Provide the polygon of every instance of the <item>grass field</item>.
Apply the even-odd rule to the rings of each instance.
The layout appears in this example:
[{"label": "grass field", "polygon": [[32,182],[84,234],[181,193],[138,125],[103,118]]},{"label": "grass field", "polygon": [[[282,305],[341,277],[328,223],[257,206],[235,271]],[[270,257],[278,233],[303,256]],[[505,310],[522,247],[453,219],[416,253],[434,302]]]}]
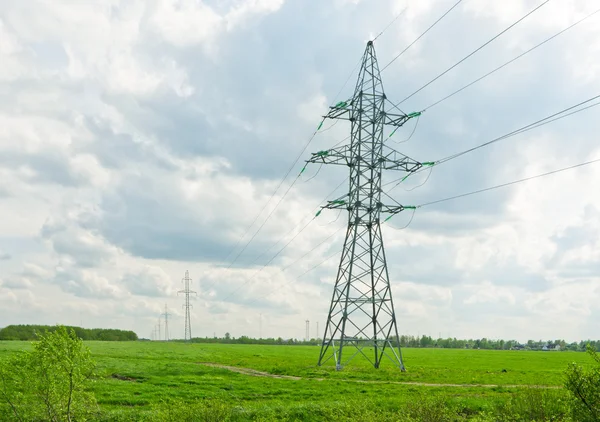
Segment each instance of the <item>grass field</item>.
[{"label": "grass field", "polygon": [[[319,348],[311,346],[276,346],[166,343],[162,342],[87,342],[98,365],[98,378],[94,381],[93,390],[106,420],[138,420],[151,413],[166,399],[190,403],[215,403],[237,413],[240,420],[262,419],[317,420],[320,413],[325,419],[326,411],[341,408],[382,412],[391,414],[416,401],[435,400],[465,416],[492,411],[507,402],[532,389],[546,391],[553,402],[562,395],[563,374],[569,362],[590,363],[586,353],[431,349],[403,349],[407,372],[403,373],[392,367],[391,362],[377,371],[358,357],[342,371],[335,371],[334,366],[320,367],[315,366]],[[0,358],[8,353],[29,347],[27,342],[0,342]],[[241,373],[205,363],[252,369],[266,374]],[[278,378],[268,374],[283,376]]]}]

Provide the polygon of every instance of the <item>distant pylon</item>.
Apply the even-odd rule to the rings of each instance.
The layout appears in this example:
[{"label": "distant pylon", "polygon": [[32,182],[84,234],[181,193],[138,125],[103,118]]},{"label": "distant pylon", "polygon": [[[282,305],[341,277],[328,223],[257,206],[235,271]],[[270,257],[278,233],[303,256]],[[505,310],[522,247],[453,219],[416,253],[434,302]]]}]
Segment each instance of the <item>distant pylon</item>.
[{"label": "distant pylon", "polygon": [[157,328],[158,332],[158,336],[157,340],[161,341],[161,317],[159,316]]},{"label": "distant pylon", "polygon": [[395,128],[388,138],[407,121],[422,114],[418,112],[407,114],[390,112],[385,108],[391,104],[385,95],[372,41],[368,41],[364,54],[357,83],[352,97],[333,106],[324,118],[348,120],[351,127],[350,144],[314,153],[307,163],[343,165],[350,172],[348,193],[330,202],[322,208],[348,211],[347,231],[322,341],[318,366],[332,359],[339,370],[355,356],[360,355],[370,361],[375,368],[379,368],[385,354],[401,370],[405,370],[400,349],[397,325],[381,230],[381,217],[383,213],[392,214],[383,221],[402,211],[416,207],[397,204],[388,205],[381,202],[382,191],[382,170],[395,170],[407,173],[404,179],[424,166],[432,166],[432,162],[420,163],[385,145],[384,130],[385,125]]},{"label": "distant pylon", "polygon": [[184,290],[178,292],[178,294],[183,293],[185,294],[185,302],[182,306],[185,310],[185,321],[184,340],[189,341],[192,339],[191,327],[190,308],[194,307],[190,303],[190,294],[196,294],[196,292],[190,290],[190,284],[191,280],[189,276],[189,271],[186,270],[185,277],[181,280],[184,284]]},{"label": "distant pylon", "polygon": [[169,312],[168,314],[167,304],[165,304],[165,312],[160,316],[164,316],[165,322],[165,341],[167,341],[169,340],[168,321],[168,317],[172,315]]},{"label": "distant pylon", "polygon": [[306,341],[309,341],[310,339],[310,321],[308,320],[306,320],[306,332],[305,337]]}]

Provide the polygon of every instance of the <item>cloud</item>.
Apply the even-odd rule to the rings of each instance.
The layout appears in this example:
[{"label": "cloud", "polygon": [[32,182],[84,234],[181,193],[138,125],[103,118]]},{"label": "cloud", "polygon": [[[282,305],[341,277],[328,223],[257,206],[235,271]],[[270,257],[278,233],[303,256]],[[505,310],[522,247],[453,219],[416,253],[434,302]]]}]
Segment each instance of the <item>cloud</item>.
[{"label": "cloud", "polygon": [[105,278],[100,276],[95,271],[73,269],[59,266],[50,281],[56,284],[65,291],[73,294],[78,297],[87,298],[104,298],[123,299],[125,296],[123,291],[116,285]]},{"label": "cloud", "polygon": [[170,278],[161,268],[148,266],[135,273],[126,273],[120,281],[121,284],[125,286],[130,293],[137,295],[156,297],[161,297],[173,295],[174,290]]},{"label": "cloud", "polygon": [[0,280],[0,285],[1,283],[3,287],[10,289],[29,289],[34,285],[31,281],[26,278],[11,278],[4,280]]}]

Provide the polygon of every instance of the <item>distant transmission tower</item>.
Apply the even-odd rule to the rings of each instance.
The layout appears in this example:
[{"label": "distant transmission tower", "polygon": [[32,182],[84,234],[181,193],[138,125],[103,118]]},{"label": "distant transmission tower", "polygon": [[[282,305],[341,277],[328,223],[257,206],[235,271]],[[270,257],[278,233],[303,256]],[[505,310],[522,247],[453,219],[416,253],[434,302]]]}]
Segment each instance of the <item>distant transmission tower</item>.
[{"label": "distant transmission tower", "polygon": [[184,290],[178,292],[178,294],[183,293],[185,294],[185,301],[184,305],[182,305],[185,310],[185,321],[184,340],[189,341],[192,339],[191,327],[190,308],[194,307],[190,303],[190,294],[196,294],[196,292],[190,290],[190,284],[191,280],[189,277],[189,271],[186,270],[185,277],[181,280],[184,284]]},{"label": "distant transmission tower", "polygon": [[383,170],[400,170],[409,174],[432,163],[420,163],[384,145],[383,128],[387,125],[397,128],[421,113],[395,114],[386,111],[386,104],[391,104],[385,95],[372,41],[368,41],[363,57],[357,84],[352,98],[340,102],[331,108],[325,118],[349,120],[351,125],[351,141],[349,145],[314,153],[308,163],[344,165],[350,169],[349,193],[327,203],[323,208],[332,209],[346,209],[349,215],[347,231],[326,324],[318,365],[322,365],[333,358],[338,371],[358,353],[371,362],[375,368],[379,368],[384,355],[391,359],[401,370],[405,370],[399,344],[398,333],[380,225],[380,213],[395,214],[415,207],[399,205],[385,205],[381,202]]},{"label": "distant transmission tower", "polygon": [[165,324],[165,341],[167,341],[169,340],[168,321],[168,317],[172,315],[169,312],[168,314],[167,304],[165,304],[165,312],[160,316],[164,316]]},{"label": "distant transmission tower", "polygon": [[160,342],[161,338],[161,317],[159,316],[157,328],[158,330],[158,339]]},{"label": "distant transmission tower", "polygon": [[306,329],[305,337],[306,341],[309,341],[310,339],[310,322],[311,321],[307,320],[305,321],[306,325],[305,329]]}]

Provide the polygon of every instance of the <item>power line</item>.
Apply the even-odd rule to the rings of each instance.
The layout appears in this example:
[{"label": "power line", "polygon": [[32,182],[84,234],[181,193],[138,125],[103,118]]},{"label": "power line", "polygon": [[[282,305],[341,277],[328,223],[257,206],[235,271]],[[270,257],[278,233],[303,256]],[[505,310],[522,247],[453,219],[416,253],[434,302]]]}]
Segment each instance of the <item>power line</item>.
[{"label": "power line", "polygon": [[[265,210],[287,178],[317,134],[318,134],[325,119],[324,117],[316,130],[311,136],[292,164],[288,169],[271,195],[268,200],[259,212],[228,254],[226,258],[227,260],[233,252],[250,231],[260,216]],[[250,239],[237,254],[234,259],[226,268],[229,270],[254,239],[267,222],[297,181],[301,174],[301,172],[290,185],[284,194],[279,200],[258,229]],[[359,60],[334,98],[333,103],[337,99],[360,64]],[[210,288],[214,287],[214,284],[210,286]]]},{"label": "power line", "polygon": [[299,231],[274,255],[271,259],[258,270],[247,280],[239,287],[237,288],[235,292],[231,292],[228,296],[221,301],[226,301],[229,299],[237,292],[251,281],[278,256],[287,248],[292,241],[296,239],[298,235],[299,235],[315,220],[316,216],[315,216]]},{"label": "power line", "polygon": [[[517,129],[499,137],[493,139],[489,141],[468,149],[435,161],[435,166],[439,165],[481,148],[517,135],[551,123],[600,105],[600,101],[570,112],[566,114],[565,113],[600,98],[600,94],[592,97],[577,104],[564,109],[560,111]],[[383,186],[387,186],[396,183],[390,190],[390,191],[394,189],[407,178],[404,177],[387,182]],[[422,167],[422,168],[414,172],[413,175],[428,169],[428,167]]]},{"label": "power line", "polygon": [[405,13],[408,8],[409,7],[405,7],[401,12],[397,14],[395,18],[373,39],[373,42],[377,40],[381,35],[383,35],[386,30],[390,27]]},{"label": "power line", "polygon": [[531,48],[487,73],[475,80],[430,105],[422,110],[423,112],[428,110],[444,101],[461,92],[467,88],[482,80],[512,63],[545,44],[550,41],[594,15],[600,11],[600,8],[581,19],[560,31]]},{"label": "power line", "polygon": [[[319,131],[324,120],[323,118],[317,130],[313,134],[298,155],[266,203],[245,232],[228,255],[228,258],[237,247],[243,238],[247,235],[251,228],[262,214],[277,192],[289,175],[308,147]],[[250,239],[238,253],[232,262],[228,265],[227,269],[231,268],[232,266],[251,243],[267,222],[297,181],[301,174],[301,172],[294,180],[258,229]],[[360,59],[354,68],[347,78],[335,97],[333,103],[337,99],[347,84],[354,73],[361,63]],[[375,39],[379,38],[407,9],[405,8],[379,33]],[[459,0],[459,3],[463,0]],[[330,126],[327,130],[331,128]]]},{"label": "power line", "polygon": [[474,191],[450,197],[421,204],[416,207],[421,208],[432,205],[452,200],[477,194],[493,190],[512,185],[539,178],[558,173],[573,169],[600,162],[600,158],[597,159],[578,164],[544,173],[533,176],[528,177],[510,182]]},{"label": "power line", "polygon": [[[255,258],[252,264],[254,264],[274,247],[287,237],[298,229],[302,224],[306,217],[310,218],[309,224],[314,218],[316,212],[320,209],[320,204],[324,202],[347,181],[347,177],[340,183],[321,201],[319,203],[311,212],[301,219],[297,225],[296,225],[289,231],[281,237],[274,243],[262,253]],[[217,282],[214,282],[209,289],[204,289],[207,291],[214,286]],[[279,251],[278,254],[282,252],[283,251]],[[288,242],[288,244],[292,242]]]},{"label": "power line", "polygon": [[338,232],[346,227],[342,226],[332,233],[303,255],[298,259],[290,264],[286,266],[282,269],[282,272],[284,272],[289,268],[293,266],[302,260],[307,256],[317,249],[327,241],[337,234]]},{"label": "power line", "polygon": [[599,104],[594,104],[563,116],[559,116],[567,111],[568,111],[576,108],[600,98],[600,94],[592,97],[573,106],[569,107],[551,115],[516,130],[507,134],[471,148],[459,153],[454,154],[438,161],[436,161],[436,165],[440,164],[471,152],[513,136],[524,132],[544,125],[577,113],[597,105]]},{"label": "power line", "polygon": [[[288,286],[295,282],[304,276],[322,265],[328,261],[336,255],[340,255],[340,251],[335,251],[334,253],[328,256],[323,260],[318,263],[301,274],[290,281],[280,286],[280,288]],[[272,290],[267,294],[251,301],[246,305],[248,306],[255,303],[261,299],[265,299],[270,296],[278,290]]]},{"label": "power line", "polygon": [[414,40],[403,50],[397,55],[381,69],[380,73],[384,71],[388,67],[403,54],[436,25],[447,15],[456,7],[462,2],[462,0],[458,0],[455,4],[448,9],[445,13],[432,24],[422,33]]},{"label": "power line", "polygon": [[397,106],[403,103],[434,82],[465,61],[472,56],[495,40],[529,16],[546,4],[551,0],[545,0],[544,2],[526,14],[499,33],[486,42],[440,74],[408,96],[399,102],[395,104]]}]

